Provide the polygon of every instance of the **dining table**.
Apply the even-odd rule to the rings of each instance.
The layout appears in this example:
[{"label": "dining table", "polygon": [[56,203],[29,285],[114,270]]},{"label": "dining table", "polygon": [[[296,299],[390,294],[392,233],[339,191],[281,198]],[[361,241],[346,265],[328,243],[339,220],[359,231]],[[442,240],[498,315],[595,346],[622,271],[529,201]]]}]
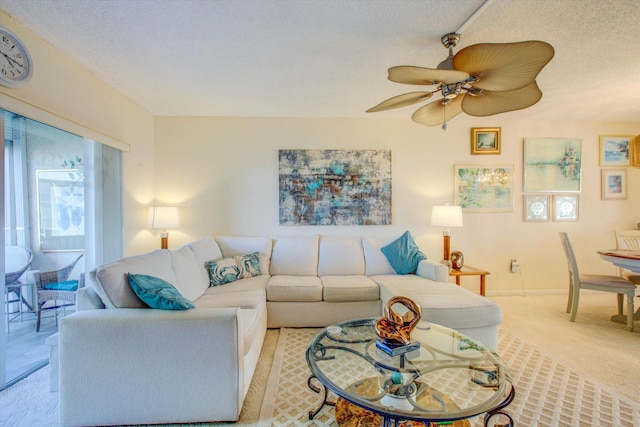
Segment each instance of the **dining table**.
[{"label": "dining table", "polygon": [[[616,266],[635,272],[640,273],[640,251],[621,249],[602,249],[597,251],[597,252],[603,260],[610,262]],[[612,321],[620,323],[627,323],[627,315],[621,314],[611,316]],[[638,308],[634,314],[634,321],[640,321],[640,308]]]}]

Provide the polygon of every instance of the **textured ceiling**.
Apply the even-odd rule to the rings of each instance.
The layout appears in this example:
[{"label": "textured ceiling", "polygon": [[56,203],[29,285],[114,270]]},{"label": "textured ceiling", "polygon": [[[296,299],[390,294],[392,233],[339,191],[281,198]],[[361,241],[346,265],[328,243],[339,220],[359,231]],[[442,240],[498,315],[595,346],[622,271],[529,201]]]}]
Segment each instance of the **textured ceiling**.
[{"label": "textured ceiling", "polygon": [[[322,117],[371,117],[408,118],[418,106],[371,114],[363,112],[384,99],[421,88],[394,83],[386,80],[388,66],[413,65],[435,68],[448,54],[440,42],[441,36],[460,28],[484,0],[241,0],[1,0],[0,9],[155,115]],[[544,40],[555,47],[555,56],[536,79],[544,95],[541,101],[529,109],[501,114],[505,118],[518,118],[640,122],[640,10],[637,0],[493,0],[462,32],[462,38],[456,50],[475,43]]]}]

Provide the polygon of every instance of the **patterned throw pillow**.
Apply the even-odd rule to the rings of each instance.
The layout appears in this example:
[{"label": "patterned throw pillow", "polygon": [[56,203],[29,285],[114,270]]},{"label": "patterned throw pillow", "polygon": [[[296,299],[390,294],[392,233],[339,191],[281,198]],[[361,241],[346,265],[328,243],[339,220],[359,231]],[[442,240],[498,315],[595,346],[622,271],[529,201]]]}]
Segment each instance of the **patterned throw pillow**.
[{"label": "patterned throw pillow", "polygon": [[183,310],[195,308],[195,305],[190,301],[182,296],[178,290],[170,283],[162,279],[153,276],[128,273],[128,282],[132,289],[140,299],[150,307],[155,309],[174,310]]},{"label": "patterned throw pillow", "polygon": [[208,262],[209,275],[210,281],[210,286],[216,286],[221,285],[245,278],[256,276],[261,274],[259,260],[259,251],[251,254],[239,256],[239,255],[229,258],[224,258]]}]

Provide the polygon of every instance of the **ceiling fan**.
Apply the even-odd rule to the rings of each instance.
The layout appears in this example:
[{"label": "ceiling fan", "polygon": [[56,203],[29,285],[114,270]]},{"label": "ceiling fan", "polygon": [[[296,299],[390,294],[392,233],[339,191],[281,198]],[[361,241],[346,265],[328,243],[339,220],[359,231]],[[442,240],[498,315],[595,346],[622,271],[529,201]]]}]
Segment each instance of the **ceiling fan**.
[{"label": "ceiling fan", "polygon": [[468,46],[454,55],[452,50],[460,40],[460,33],[449,33],[442,37],[442,44],[449,49],[449,56],[434,69],[414,66],[395,66],[388,69],[388,79],[394,82],[413,85],[426,85],[437,86],[431,91],[420,91],[407,93],[390,98],[365,111],[377,112],[411,105],[430,98],[437,93],[442,93],[442,98],[425,105],[414,112],[412,116],[413,121],[429,126],[441,125],[446,130],[447,121],[462,112],[475,116],[489,116],[505,112],[528,108],[541,100],[542,94],[535,81],[538,74],[553,57],[555,49],[549,44],[542,41],[529,41],[509,43],[485,43]]}]

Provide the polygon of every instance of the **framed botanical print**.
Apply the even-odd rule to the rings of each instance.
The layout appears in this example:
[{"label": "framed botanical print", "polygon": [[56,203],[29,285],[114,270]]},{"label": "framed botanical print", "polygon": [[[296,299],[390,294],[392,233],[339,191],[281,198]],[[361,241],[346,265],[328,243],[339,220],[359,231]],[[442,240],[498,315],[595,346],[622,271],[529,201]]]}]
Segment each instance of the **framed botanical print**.
[{"label": "framed botanical print", "polygon": [[579,211],[578,202],[579,198],[577,195],[553,195],[553,221],[578,221]]},{"label": "framed botanical print", "polygon": [[630,155],[631,143],[635,136],[629,135],[601,135],[599,138],[599,165],[604,167],[617,166],[629,166],[630,162]]},{"label": "framed botanical print", "polygon": [[626,169],[601,169],[601,200],[620,200],[627,199],[627,178]]},{"label": "framed botanical print", "polygon": [[536,222],[549,221],[550,217],[550,195],[523,195],[524,222]]},{"label": "framed botanical print", "polygon": [[501,144],[501,127],[495,128],[471,128],[471,155],[482,154],[500,154]]},{"label": "framed botanical print", "polygon": [[454,165],[454,192],[455,204],[461,206],[464,212],[500,212],[513,211],[513,165]]},{"label": "framed botanical print", "polygon": [[581,192],[581,173],[582,167],[581,140],[573,138],[525,138],[524,143],[524,167],[523,192]]}]

